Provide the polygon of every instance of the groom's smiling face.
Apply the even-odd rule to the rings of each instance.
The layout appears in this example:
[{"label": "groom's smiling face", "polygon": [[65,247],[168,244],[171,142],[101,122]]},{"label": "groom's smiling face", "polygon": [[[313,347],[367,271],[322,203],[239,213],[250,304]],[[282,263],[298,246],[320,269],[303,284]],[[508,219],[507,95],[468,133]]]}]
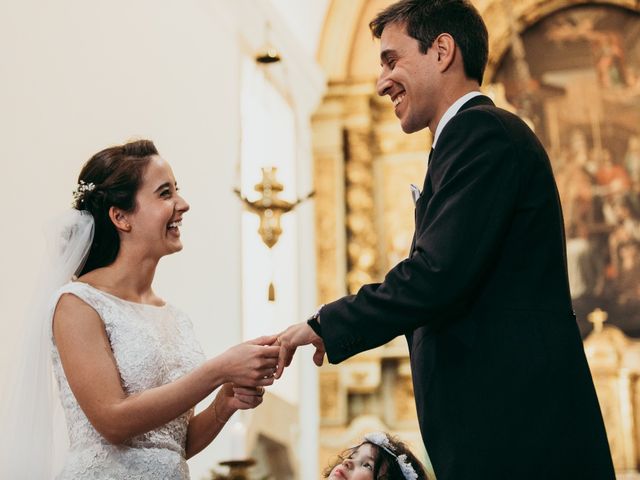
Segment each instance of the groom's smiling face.
[{"label": "groom's smiling face", "polygon": [[425,54],[421,53],[418,41],[407,34],[405,23],[391,23],[385,27],[380,38],[380,57],[382,69],[376,86],[378,94],[382,96],[388,95],[393,103],[395,112],[405,133],[412,133],[429,126],[435,117],[436,109],[440,95],[440,77],[437,64],[437,53],[433,47],[429,48]]}]

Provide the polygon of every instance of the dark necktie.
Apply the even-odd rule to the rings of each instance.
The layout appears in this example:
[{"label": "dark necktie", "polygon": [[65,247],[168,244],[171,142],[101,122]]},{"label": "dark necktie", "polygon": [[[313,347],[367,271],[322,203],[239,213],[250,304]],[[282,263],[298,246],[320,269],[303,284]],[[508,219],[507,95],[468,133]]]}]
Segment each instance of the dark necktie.
[{"label": "dark necktie", "polygon": [[427,171],[426,173],[422,191],[422,196],[426,195],[427,199],[431,196],[432,192],[430,180],[430,164],[434,153],[434,149],[432,147],[431,149],[428,157],[427,166]]}]

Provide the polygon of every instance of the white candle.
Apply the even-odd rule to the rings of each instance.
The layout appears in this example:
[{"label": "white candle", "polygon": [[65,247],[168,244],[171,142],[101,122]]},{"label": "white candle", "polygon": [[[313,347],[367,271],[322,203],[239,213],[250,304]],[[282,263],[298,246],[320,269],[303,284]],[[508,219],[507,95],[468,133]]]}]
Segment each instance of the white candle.
[{"label": "white candle", "polygon": [[246,428],[240,419],[238,419],[233,423],[230,434],[231,440],[231,460],[243,460],[247,458],[246,449]]}]

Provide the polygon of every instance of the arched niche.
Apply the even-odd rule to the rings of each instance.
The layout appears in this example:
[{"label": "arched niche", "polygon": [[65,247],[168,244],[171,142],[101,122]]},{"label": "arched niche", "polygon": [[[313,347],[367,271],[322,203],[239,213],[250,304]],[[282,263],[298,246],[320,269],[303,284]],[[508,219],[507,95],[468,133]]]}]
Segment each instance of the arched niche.
[{"label": "arched niche", "polygon": [[[327,14],[318,49],[318,59],[330,82],[341,82],[346,80],[363,81],[377,77],[379,67],[377,45],[372,39],[367,25],[378,11],[393,3],[393,0],[332,0]],[[510,28],[508,11],[512,15],[517,31],[521,32],[539,20],[555,11],[571,6],[585,4],[613,5],[637,11],[639,8],[637,0],[602,0],[598,2],[579,0],[476,0],[471,2],[476,6],[483,17],[490,33],[489,61],[485,77],[490,82],[499,62],[510,46]]]}]

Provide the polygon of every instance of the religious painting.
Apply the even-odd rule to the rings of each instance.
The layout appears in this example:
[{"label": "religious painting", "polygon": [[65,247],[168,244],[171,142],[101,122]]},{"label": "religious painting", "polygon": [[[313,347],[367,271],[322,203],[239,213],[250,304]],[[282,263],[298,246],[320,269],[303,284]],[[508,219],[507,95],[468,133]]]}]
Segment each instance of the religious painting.
[{"label": "religious painting", "polygon": [[581,5],[557,11],[513,38],[511,50],[505,54],[492,82],[504,86],[507,100],[532,127],[545,146],[552,162],[562,204],[566,228],[567,258],[572,299],[582,334],[586,335],[593,328],[587,321],[588,313],[599,307],[609,313],[609,323],[619,327],[630,336],[640,338],[640,13],[605,5]]}]

